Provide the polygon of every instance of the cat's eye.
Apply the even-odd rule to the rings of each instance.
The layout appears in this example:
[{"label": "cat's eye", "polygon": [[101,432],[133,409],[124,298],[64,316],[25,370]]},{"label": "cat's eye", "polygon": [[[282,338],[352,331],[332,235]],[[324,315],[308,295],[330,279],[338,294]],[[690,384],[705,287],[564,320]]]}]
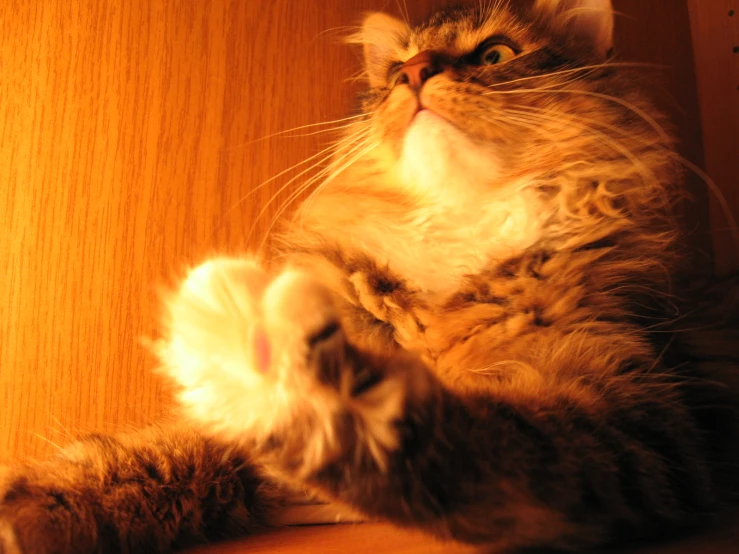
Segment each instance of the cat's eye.
[{"label": "cat's eye", "polygon": [[387,71],[387,80],[391,87],[394,86],[400,74],[400,71],[403,65],[403,62],[396,62],[391,64]]},{"label": "cat's eye", "polygon": [[479,60],[481,65],[496,65],[508,61],[519,54],[512,47],[502,43],[496,43],[487,47],[481,52]]}]

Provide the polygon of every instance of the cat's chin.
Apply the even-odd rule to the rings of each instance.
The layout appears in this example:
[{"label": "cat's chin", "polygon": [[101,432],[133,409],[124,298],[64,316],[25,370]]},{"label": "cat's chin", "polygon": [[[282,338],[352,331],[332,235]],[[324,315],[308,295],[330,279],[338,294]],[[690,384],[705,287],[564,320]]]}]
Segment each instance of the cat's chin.
[{"label": "cat's chin", "polygon": [[408,140],[408,135],[414,132],[419,131],[424,134],[431,134],[435,140],[443,136],[451,130],[461,136],[465,136],[464,132],[452,122],[440,115],[435,111],[431,109],[421,107],[411,119],[406,135],[406,144]]},{"label": "cat's chin", "polygon": [[406,131],[397,165],[398,175],[401,181],[416,192],[446,195],[449,188],[471,192],[478,186],[486,184],[495,179],[498,172],[498,158],[489,146],[479,143],[457,126],[431,109],[421,109],[412,118]]},{"label": "cat's chin", "polygon": [[410,124],[413,125],[433,125],[437,124],[448,125],[454,125],[434,111],[428,108],[421,107],[414,116]]}]

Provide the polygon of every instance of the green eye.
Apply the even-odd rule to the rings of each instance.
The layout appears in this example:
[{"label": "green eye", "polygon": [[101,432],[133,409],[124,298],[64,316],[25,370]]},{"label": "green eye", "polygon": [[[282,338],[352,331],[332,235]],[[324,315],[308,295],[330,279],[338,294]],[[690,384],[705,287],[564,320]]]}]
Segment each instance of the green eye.
[{"label": "green eye", "polygon": [[514,49],[507,45],[500,43],[489,46],[483,51],[480,58],[481,65],[496,65],[507,61],[515,57],[517,53]]}]

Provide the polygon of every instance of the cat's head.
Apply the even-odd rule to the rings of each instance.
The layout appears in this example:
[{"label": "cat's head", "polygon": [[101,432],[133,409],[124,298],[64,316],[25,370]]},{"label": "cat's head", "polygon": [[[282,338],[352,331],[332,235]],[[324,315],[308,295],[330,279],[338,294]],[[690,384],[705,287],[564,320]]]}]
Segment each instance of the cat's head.
[{"label": "cat's head", "polygon": [[[666,142],[655,125],[641,117],[645,107],[632,82],[611,59],[614,15],[610,0],[503,0],[441,10],[416,28],[385,14],[369,14],[352,40],[363,47],[368,90],[362,104],[367,116],[358,134],[370,150],[366,155],[391,182],[405,184],[416,192],[437,194],[444,186],[495,188],[496,184],[536,179],[591,160],[615,160],[633,165],[634,146]],[[602,181],[604,177],[592,176],[593,181]]]}]

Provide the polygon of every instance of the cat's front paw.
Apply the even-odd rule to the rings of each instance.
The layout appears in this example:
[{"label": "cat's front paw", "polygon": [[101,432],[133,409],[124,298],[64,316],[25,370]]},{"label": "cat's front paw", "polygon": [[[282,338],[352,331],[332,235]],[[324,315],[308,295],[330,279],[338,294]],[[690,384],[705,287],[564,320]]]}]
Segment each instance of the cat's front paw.
[{"label": "cat's front paw", "polygon": [[176,295],[169,302],[169,337],[159,350],[167,371],[181,387],[180,401],[194,419],[231,439],[242,438],[264,440],[288,430],[301,418],[317,413],[329,414],[339,409],[342,403],[342,391],[351,389],[352,384],[343,371],[347,345],[330,292],[305,273],[289,268],[274,277],[265,272],[255,261],[247,259],[217,259],[206,263],[191,272]]},{"label": "cat's front paw", "polygon": [[12,471],[9,467],[0,466],[0,554],[22,554],[15,527],[16,527],[13,516],[16,512],[15,508],[12,504],[12,494],[10,499],[7,498],[12,481]]},{"label": "cat's front paw", "polygon": [[274,276],[265,272],[253,260],[225,259],[208,262],[193,271],[169,303],[169,335],[158,350],[166,371],[181,387],[179,398],[188,415],[210,433],[246,446],[296,473],[311,471],[350,449],[356,449],[358,459],[367,454],[380,466],[400,443],[398,425],[407,407],[430,393],[432,379],[421,360],[404,352],[368,352],[357,349],[346,338],[332,292],[305,272],[288,268]]}]

